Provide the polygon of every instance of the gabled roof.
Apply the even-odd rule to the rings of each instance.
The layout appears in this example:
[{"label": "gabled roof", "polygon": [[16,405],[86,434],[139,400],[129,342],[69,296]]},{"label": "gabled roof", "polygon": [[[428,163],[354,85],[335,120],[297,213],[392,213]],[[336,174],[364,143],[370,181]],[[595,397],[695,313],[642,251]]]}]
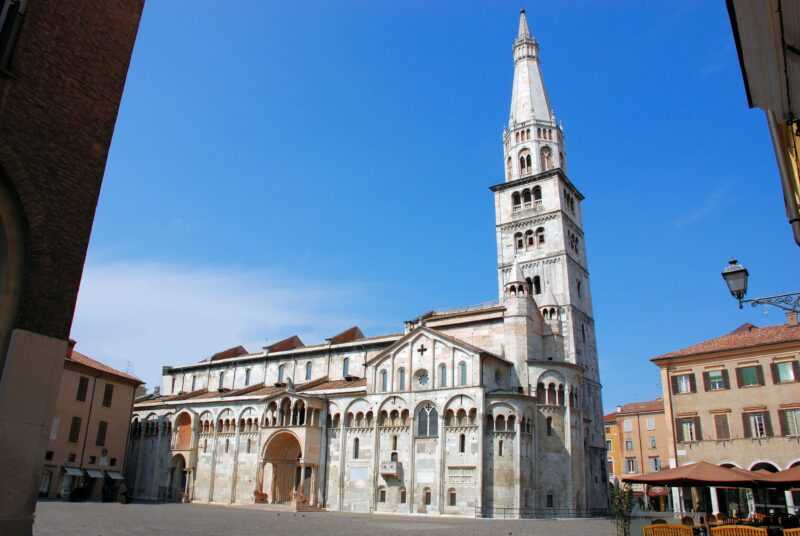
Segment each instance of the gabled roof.
[{"label": "gabled roof", "polygon": [[71,362],[85,366],[100,372],[114,377],[122,381],[129,382],[136,384],[143,384],[142,380],[130,374],[120,371],[91,358],[73,349],[65,358],[65,362]]},{"label": "gabled roof", "polygon": [[207,361],[211,362],[249,355],[249,352],[243,346],[239,345],[216,353],[211,356]]},{"label": "gabled roof", "polygon": [[750,323],[745,323],[726,335],[711,339],[671,352],[654,357],[653,361],[668,358],[691,356],[722,351],[749,348],[772,344],[788,342],[800,342],[800,324],[783,324],[760,328]]},{"label": "gabled roof", "polygon": [[264,348],[269,352],[275,352],[286,351],[294,349],[301,348],[305,346],[301,339],[296,335],[294,335],[287,338],[277,342]]},{"label": "gabled roof", "polygon": [[353,326],[329,339],[331,344],[337,344],[347,342],[351,342],[357,340],[363,339],[364,335],[358,326]]},{"label": "gabled roof", "polygon": [[481,357],[490,357],[508,364],[512,364],[503,358],[485,350],[450,335],[445,334],[440,331],[424,326],[419,326],[402,337],[394,343],[377,354],[367,361],[366,365],[368,366],[381,359],[401,346],[417,335],[422,332],[426,333],[434,338],[440,338],[445,340],[470,352],[477,354]]}]

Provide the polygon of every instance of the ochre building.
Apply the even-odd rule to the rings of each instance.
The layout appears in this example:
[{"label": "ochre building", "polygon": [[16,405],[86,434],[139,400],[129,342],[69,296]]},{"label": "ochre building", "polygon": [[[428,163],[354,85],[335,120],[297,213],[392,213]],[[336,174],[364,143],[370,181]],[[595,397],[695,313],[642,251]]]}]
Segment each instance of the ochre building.
[{"label": "ochre building", "polygon": [[71,346],[64,360],[55,413],[49,427],[48,444],[44,456],[44,468],[39,490],[40,496],[49,497],[116,500],[123,477],[129,425],[136,389],[142,383],[138,378],[113,368],[76,351]]},{"label": "ochre building", "polygon": [[128,472],[132,494],[141,499],[226,503],[264,502],[340,511],[491,516],[523,516],[588,513],[607,507],[607,477],[594,323],[582,219],[582,195],[568,177],[564,134],[552,110],[541,76],[538,44],[531,34],[523,11],[513,46],[514,76],[510,117],[502,136],[504,181],[491,187],[495,202],[499,301],[450,311],[431,311],[405,323],[400,333],[367,338],[354,327],[319,344],[305,345],[296,335],[251,354],[239,346],[197,364],[164,368],[160,396],[135,404]]},{"label": "ochre building", "polygon": [[[684,465],[703,460],[720,465],[775,472],[800,464],[800,327],[795,313],[789,313],[785,324],[760,327],[748,323],[723,336],[656,357],[652,360],[660,367],[665,405],[666,422],[671,439],[669,457],[670,466]],[[730,513],[733,507],[739,512],[758,510],[792,511],[799,498],[797,493],[771,493],[767,496],[744,496],[736,491],[711,488],[697,496],[674,494],[676,509],[691,509],[700,501],[706,501],[713,511]]]},{"label": "ochre building", "polygon": [[[617,407],[615,411],[604,416],[608,472],[610,480],[620,482],[624,477],[655,472],[667,467],[671,442],[670,431],[666,424],[663,399],[659,399],[649,401],[629,403]],[[670,498],[666,488],[633,484],[633,491],[641,506],[660,511],[664,511],[670,508]]]}]

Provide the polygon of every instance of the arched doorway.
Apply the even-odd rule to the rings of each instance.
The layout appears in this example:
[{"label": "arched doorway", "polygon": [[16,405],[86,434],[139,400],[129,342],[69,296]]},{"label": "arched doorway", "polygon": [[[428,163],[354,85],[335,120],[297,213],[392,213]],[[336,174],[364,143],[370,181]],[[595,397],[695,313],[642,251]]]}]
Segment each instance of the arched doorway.
[{"label": "arched doorway", "polygon": [[192,424],[191,415],[186,412],[181,412],[175,422],[176,435],[173,450],[187,450],[191,448],[192,434]]},{"label": "arched doorway", "polygon": [[272,437],[265,447],[264,461],[265,487],[264,491],[268,494],[269,503],[289,503],[293,501],[295,488],[300,484],[301,477],[299,473],[301,469],[298,463],[302,456],[301,447],[296,437],[288,432],[281,432]]},{"label": "arched doorway", "polygon": [[186,465],[186,461],[183,455],[178,454],[172,457],[170,465],[169,499],[180,503],[186,490],[187,474]]},{"label": "arched doorway", "polygon": [[[769,513],[772,511],[777,513],[786,512],[787,510],[786,495],[783,490],[773,489],[759,489],[754,491],[755,506],[755,511],[762,513]],[[762,461],[752,465],[750,469],[752,471],[776,473],[780,470],[775,464],[767,461]]]}]

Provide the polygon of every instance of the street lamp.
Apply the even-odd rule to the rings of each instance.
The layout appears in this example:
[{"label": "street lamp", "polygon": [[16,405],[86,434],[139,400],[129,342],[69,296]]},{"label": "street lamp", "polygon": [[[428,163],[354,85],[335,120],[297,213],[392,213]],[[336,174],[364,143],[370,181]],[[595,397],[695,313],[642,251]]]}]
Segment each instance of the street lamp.
[{"label": "street lamp", "polygon": [[746,300],[744,298],[746,294],[749,274],[748,270],[733,259],[729,263],[724,269],[721,274],[731,294],[738,302],[740,310],[746,302],[754,307],[758,305],[772,305],[787,311],[800,312],[800,293],[793,293]]}]

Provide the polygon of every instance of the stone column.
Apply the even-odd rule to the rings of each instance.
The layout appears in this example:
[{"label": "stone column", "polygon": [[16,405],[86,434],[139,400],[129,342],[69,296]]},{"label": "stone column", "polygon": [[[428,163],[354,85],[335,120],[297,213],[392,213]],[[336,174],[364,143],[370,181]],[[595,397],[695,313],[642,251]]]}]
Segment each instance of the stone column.
[{"label": "stone column", "polygon": [[720,513],[718,501],[717,487],[710,486],[709,489],[711,500],[712,514],[716,515]]},{"label": "stone column", "polygon": [[236,492],[238,476],[238,458],[240,441],[241,427],[239,423],[237,423],[234,438],[234,446],[233,465],[231,473],[231,490],[229,499],[229,503],[234,503],[236,500]]},{"label": "stone column", "polygon": [[444,420],[445,411],[443,407],[438,417],[438,423],[440,434],[440,441],[437,441],[438,457],[438,491],[438,511],[441,515],[444,512],[446,488],[445,483],[445,471],[446,442],[447,438],[445,428],[445,418]]},{"label": "stone column", "polygon": [[213,498],[215,477],[216,466],[217,450],[218,428],[216,420],[212,422],[213,429],[212,440],[212,454],[210,468],[210,476],[208,498],[208,502],[212,502]]},{"label": "stone column", "polygon": [[677,487],[673,487],[672,490],[673,504],[673,508],[674,512],[680,514],[684,513],[684,510],[682,498],[682,488]]}]

